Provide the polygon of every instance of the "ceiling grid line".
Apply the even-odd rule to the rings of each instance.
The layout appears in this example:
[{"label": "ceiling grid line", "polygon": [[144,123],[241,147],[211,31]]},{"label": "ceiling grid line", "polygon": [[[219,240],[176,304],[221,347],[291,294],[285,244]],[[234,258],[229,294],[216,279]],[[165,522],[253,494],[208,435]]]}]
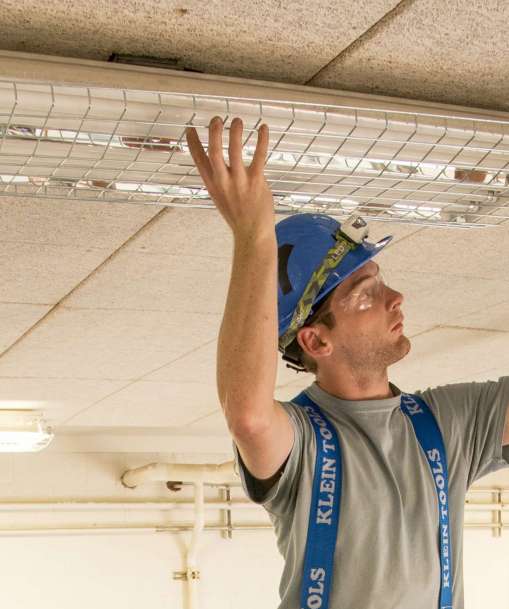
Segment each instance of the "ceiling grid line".
[{"label": "ceiling grid line", "polygon": [[60,423],[61,427],[65,425],[70,421],[103,401],[124,390],[128,387],[140,381],[145,377],[151,375],[160,370],[184,358],[215,341],[217,339],[212,339],[187,352],[155,369],[148,371],[139,377],[131,380],[121,387],[114,390],[110,394],[105,395],[95,402],[87,406],[81,410],[75,413]]},{"label": "ceiling grid line", "polygon": [[492,328],[482,328],[467,326],[461,326],[445,324],[439,324],[436,328],[444,329],[463,330],[465,331],[482,332],[498,334],[509,334],[509,330],[504,330]]},{"label": "ceiling grid line", "polygon": [[379,35],[390,21],[391,22],[410,7],[417,0],[402,0],[398,4],[375,23],[321,68],[310,78],[302,84],[313,86],[313,81],[320,76],[327,68],[341,60],[343,58],[350,55],[366,42]]},{"label": "ceiling grid line", "polygon": [[104,260],[85,277],[81,280],[66,294],[57,302],[40,318],[24,332],[10,345],[6,349],[0,353],[0,360],[19,344],[28,336],[44,323],[51,316],[63,307],[62,304],[82,286],[86,283],[93,277],[122,250],[126,245],[130,243],[147,229],[164,214],[168,213],[170,208],[163,208],[156,214],[137,231],[133,234]]}]

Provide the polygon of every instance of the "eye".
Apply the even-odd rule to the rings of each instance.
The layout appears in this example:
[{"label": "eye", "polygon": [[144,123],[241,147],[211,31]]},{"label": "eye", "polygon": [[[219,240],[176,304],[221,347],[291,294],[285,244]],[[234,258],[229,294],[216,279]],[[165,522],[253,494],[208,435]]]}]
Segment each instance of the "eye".
[{"label": "eye", "polygon": [[371,297],[368,291],[361,291],[361,292],[357,294],[357,299],[360,300],[365,300]]},{"label": "eye", "polygon": [[377,285],[377,281],[376,277],[369,277],[362,281],[359,285],[356,291],[357,294],[362,295],[366,294],[373,290]]}]

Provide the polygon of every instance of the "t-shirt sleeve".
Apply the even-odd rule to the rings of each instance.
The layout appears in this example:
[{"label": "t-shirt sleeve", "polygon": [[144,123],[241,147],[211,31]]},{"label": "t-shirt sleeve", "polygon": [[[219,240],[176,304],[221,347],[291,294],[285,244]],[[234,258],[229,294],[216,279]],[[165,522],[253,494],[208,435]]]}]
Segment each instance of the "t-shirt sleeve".
[{"label": "t-shirt sleeve", "polygon": [[284,469],[279,479],[267,490],[262,489],[257,479],[251,475],[243,461],[235,441],[232,442],[233,446],[235,464],[241,479],[243,489],[252,501],[263,506],[268,512],[279,515],[294,509],[297,492],[302,469],[303,451],[305,444],[305,426],[302,419],[303,415],[294,404],[286,402],[280,402],[288,413],[294,429],[294,443],[290,453],[284,465]]},{"label": "t-shirt sleeve", "polygon": [[502,441],[506,414],[509,403],[509,377],[502,377],[497,381],[477,382],[450,384],[418,392],[432,409],[441,429],[449,461],[457,455],[464,459],[467,470],[468,489],[479,478],[509,466],[509,446],[502,447]]}]

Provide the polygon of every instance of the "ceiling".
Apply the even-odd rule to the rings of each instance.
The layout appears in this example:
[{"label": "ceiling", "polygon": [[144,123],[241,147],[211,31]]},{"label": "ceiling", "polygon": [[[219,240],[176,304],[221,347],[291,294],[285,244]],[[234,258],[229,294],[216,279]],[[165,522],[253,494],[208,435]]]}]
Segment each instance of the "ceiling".
[{"label": "ceiling", "polygon": [[[215,351],[228,286],[232,249],[231,233],[217,211],[115,203],[108,204],[0,197],[0,407],[41,408],[58,433],[53,449],[97,446],[100,438],[123,438],[139,451],[173,441],[185,452],[230,451],[230,439],[215,391]],[[315,2],[312,12],[304,1],[214,2],[133,2],[41,3],[9,0],[0,7],[0,49],[106,62],[113,53],[172,59],[172,67],[222,75],[463,105],[494,110],[509,110],[509,86],[505,77],[509,7],[499,2],[474,3],[429,1]],[[371,241],[392,233],[396,237],[378,258],[387,281],[405,295],[406,334],[412,339],[412,353],[391,370],[391,379],[406,391],[453,382],[494,379],[506,374],[509,357],[509,224],[483,230],[457,231],[398,224],[372,223]],[[289,400],[314,377],[289,370],[279,363],[276,398]],[[122,449],[122,441],[111,442],[112,450]]]},{"label": "ceiling", "polygon": [[0,8],[0,49],[104,61],[116,54],[169,59],[174,66],[200,72],[393,96],[503,110],[509,109],[509,84],[503,76],[508,48],[506,25],[509,14],[509,5],[499,0],[476,2],[429,0],[314,0],[312,6],[305,0],[268,0],[227,2],[218,0],[196,1],[153,0],[68,1],[4,0]]}]

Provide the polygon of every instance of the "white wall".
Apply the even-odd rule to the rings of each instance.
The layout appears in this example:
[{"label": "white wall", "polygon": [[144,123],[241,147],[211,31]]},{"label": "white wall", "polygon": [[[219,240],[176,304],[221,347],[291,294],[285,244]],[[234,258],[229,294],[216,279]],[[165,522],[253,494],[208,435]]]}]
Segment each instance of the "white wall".
[{"label": "white wall", "polygon": [[[188,537],[187,532],[177,534],[127,535],[50,538],[1,538],[2,606],[11,609],[91,609],[135,608],[166,609],[180,609],[183,605],[183,583],[173,580],[173,571],[182,569],[180,546]],[[199,587],[202,609],[252,609],[277,608],[279,579],[283,563],[276,549],[272,531],[250,532],[234,532],[232,541],[221,539],[218,534],[208,533],[200,557],[201,579]],[[465,609],[509,608],[508,558],[509,554],[509,532],[500,539],[493,539],[488,531],[467,532],[465,536]]]},{"label": "white wall", "polygon": [[[118,609],[180,609],[183,605],[183,582],[173,580],[173,571],[182,569],[181,546],[188,533],[173,534],[96,536],[56,538],[0,538],[1,547],[0,568],[2,575],[2,606],[11,609]],[[271,531],[253,532],[235,532],[233,541],[220,539],[219,534],[208,533],[200,556],[201,580],[199,585],[200,609],[253,609],[277,607],[278,601],[277,587],[282,564],[273,542]]]},{"label": "white wall", "polygon": [[[190,532],[174,533],[53,536],[0,537],[0,570],[2,581],[1,604],[7,609],[140,609],[181,609],[184,605],[184,582],[173,580],[173,572],[184,570],[184,551],[190,539]],[[191,488],[185,488],[178,494],[169,493],[163,484],[154,484],[132,491],[121,486],[119,479],[123,470],[157,460],[175,460],[175,455],[112,453],[65,454],[48,452],[37,455],[0,456],[0,503],[8,501],[107,500],[123,501],[142,500],[181,500],[192,497]],[[205,533],[199,557],[201,609],[245,609],[276,608],[279,602],[278,589],[283,563],[277,550],[273,530],[233,531],[233,540],[223,539],[218,531]],[[501,538],[495,538],[488,529],[465,531],[465,585],[466,609],[509,608],[508,560],[509,556],[509,528],[504,531]],[[71,513],[0,512],[0,529],[20,527],[151,524],[169,524],[176,521],[192,522],[193,512],[128,513],[124,511]],[[252,509],[233,511],[234,522],[271,524],[262,509],[256,506]],[[207,511],[206,523],[222,523],[220,511]],[[221,499],[218,489],[207,489],[206,499]],[[242,490],[233,488],[232,499],[246,499]],[[481,481],[484,487],[489,486],[490,476]]]},{"label": "white wall", "polygon": [[[173,572],[185,570],[185,551],[191,539],[189,530],[175,533],[79,534],[60,536],[29,533],[15,537],[0,536],[1,606],[10,609],[111,609],[122,608],[179,609],[185,606],[185,583],[173,579]],[[177,493],[168,492],[164,484],[154,483],[132,490],[124,488],[120,482],[120,475],[128,469],[156,461],[205,462],[201,458],[185,459],[181,455],[154,453],[47,453],[0,456],[0,504],[8,502],[111,501],[119,502],[192,500],[193,490],[187,486]],[[278,553],[272,529],[255,531],[233,531],[231,540],[223,538],[220,531],[206,531],[203,536],[199,558],[200,582],[198,588],[201,601],[199,609],[255,609],[278,606],[278,582],[284,564]],[[37,511],[0,512],[0,529],[19,529],[48,527],[131,526],[167,525],[177,522],[193,523],[193,510],[161,511],[96,510],[92,511]],[[233,522],[271,525],[264,511],[253,504],[253,509],[233,511]],[[224,517],[219,510],[206,510],[206,524],[224,524]],[[205,496],[208,501],[222,499],[220,489],[206,487]],[[231,499],[247,500],[241,488],[231,487]]]},{"label": "white wall", "polygon": [[464,570],[465,592],[465,609],[480,609],[484,608],[503,609],[509,609],[509,529],[505,529],[500,538],[494,538],[488,530],[467,530],[464,535]]}]

